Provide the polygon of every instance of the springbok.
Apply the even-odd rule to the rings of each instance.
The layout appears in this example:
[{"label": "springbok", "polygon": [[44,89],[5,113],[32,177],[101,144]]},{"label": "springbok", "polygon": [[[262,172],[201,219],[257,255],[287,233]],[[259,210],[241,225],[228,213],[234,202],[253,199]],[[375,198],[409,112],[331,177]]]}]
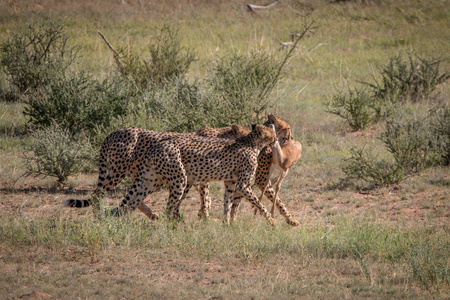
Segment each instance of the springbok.
[{"label": "springbok", "polygon": [[[275,187],[275,194],[273,200],[273,205],[271,211],[273,217],[277,197],[282,183],[288,173],[289,169],[300,159],[302,151],[302,147],[301,143],[293,139],[290,127],[285,126],[283,134],[279,134],[279,140],[272,145],[272,157],[269,175],[265,181],[259,201],[261,201],[270,182],[273,172],[278,171],[280,172],[273,184]],[[269,116],[269,123],[276,124],[284,121],[286,123],[283,119],[270,115]]]}]

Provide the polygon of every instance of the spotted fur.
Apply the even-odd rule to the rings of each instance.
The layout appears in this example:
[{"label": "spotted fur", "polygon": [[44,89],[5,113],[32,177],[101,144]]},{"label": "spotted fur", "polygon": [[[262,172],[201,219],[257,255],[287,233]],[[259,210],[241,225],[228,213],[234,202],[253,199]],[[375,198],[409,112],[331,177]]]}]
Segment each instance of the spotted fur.
[{"label": "spotted fur", "polygon": [[[233,139],[245,136],[251,131],[239,125],[231,125],[223,128],[213,128],[207,127],[193,133],[158,132],[139,128],[128,128],[115,131],[106,138],[101,146],[99,158],[99,173],[97,187],[90,199],[86,200],[69,199],[63,202],[64,206],[75,207],[84,207],[92,205],[95,211],[98,211],[100,200],[103,196],[104,192],[108,192],[114,189],[129,173],[133,182],[135,180],[140,162],[145,153],[161,141],[174,136],[181,139],[189,139],[194,136],[215,137],[226,139]],[[195,186],[201,196],[201,208],[199,215],[207,217],[210,205],[209,190],[208,184],[201,186]],[[142,202],[139,209],[150,218],[156,218],[152,211]]]},{"label": "spotted fur", "polygon": [[268,219],[274,225],[274,221],[266,209],[251,190],[251,182],[257,167],[258,154],[262,148],[274,143],[277,139],[274,127],[270,128],[263,125],[256,125],[253,131],[246,136],[232,141],[214,138],[193,137],[189,139],[173,136],[151,147],[138,166],[137,176],[129,192],[122,201],[117,210],[120,215],[134,210],[139,207],[146,196],[158,190],[166,183],[169,189],[169,197],[167,205],[168,216],[176,220],[180,219],[179,209],[185,189],[188,185],[192,185],[200,183],[204,184],[213,181],[225,181],[224,210],[226,221],[230,222],[230,208],[234,195],[244,197],[253,205],[258,208],[262,215]]},{"label": "spotted fur", "polygon": [[[275,199],[275,192],[272,186],[270,185],[266,187],[267,180],[270,176],[270,172],[272,164],[273,151],[271,147],[265,147],[261,152],[258,158],[258,164],[255,177],[255,184],[261,191],[265,190],[264,194],[271,202],[276,204],[280,213],[285,219],[287,223],[293,226],[298,226],[300,223],[292,217],[284,204],[279,197]],[[282,143],[287,140],[293,139],[293,135],[291,131],[291,127],[289,123],[280,117],[269,114],[268,119],[264,124],[266,125],[273,124],[276,130],[278,141]],[[236,195],[233,200],[231,211],[231,221],[236,218],[242,197]]]},{"label": "spotted fur", "polygon": [[[77,207],[85,207],[91,205],[97,210],[99,202],[105,191],[109,191],[115,188],[124,178],[129,172],[133,182],[136,177],[137,167],[143,155],[147,149],[162,139],[165,139],[171,136],[176,136],[189,139],[193,136],[214,137],[229,139],[243,137],[251,131],[239,125],[232,125],[221,128],[212,128],[208,127],[201,129],[194,133],[181,133],[159,132],[137,128],[129,128],[115,131],[106,138],[100,150],[99,165],[100,163],[98,183],[97,187],[89,200],[79,200],[71,199],[64,201],[64,206]],[[271,148],[264,148],[258,158],[258,167],[256,173],[255,183],[261,190],[270,170],[272,157],[272,152]],[[279,141],[292,137],[291,129],[290,125],[286,121],[279,117],[269,114],[268,119],[264,125],[273,124],[275,127]],[[209,194],[209,184],[199,184],[194,186],[200,195],[201,205],[198,215],[201,217],[208,217],[211,205],[211,200]],[[281,215],[286,219],[288,224],[295,226],[300,224],[292,217],[281,200],[277,196],[276,203]],[[142,201],[138,209],[152,219],[157,217]],[[235,219],[241,198],[238,195],[233,202],[231,213],[231,217]],[[265,195],[272,203],[274,198],[275,193],[270,185],[265,191]],[[185,190],[184,197],[189,189],[189,184]]]}]

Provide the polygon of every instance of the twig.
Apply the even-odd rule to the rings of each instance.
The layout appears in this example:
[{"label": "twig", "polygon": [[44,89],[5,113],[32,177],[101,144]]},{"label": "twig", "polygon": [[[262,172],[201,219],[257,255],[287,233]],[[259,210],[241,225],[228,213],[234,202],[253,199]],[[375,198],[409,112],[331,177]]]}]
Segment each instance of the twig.
[{"label": "twig", "polygon": [[96,30],[103,39],[108,46],[114,53],[115,55],[119,56],[118,52],[114,49],[114,48],[108,41],[104,35],[97,29],[98,30]]},{"label": "twig", "polygon": [[114,55],[114,58],[118,67],[122,72],[124,68],[120,60],[120,55],[108,41],[104,35],[97,29],[98,30],[96,30],[103,39],[109,48],[110,48]]},{"label": "twig", "polygon": [[311,83],[309,82],[301,89],[300,89],[296,96],[297,98],[299,94],[303,92],[304,89],[305,91],[305,88]]},{"label": "twig", "polygon": [[247,7],[249,10],[249,11],[254,12],[257,10],[262,10],[269,9],[276,5],[280,0],[274,0],[276,1],[268,5],[264,6],[260,6],[256,5],[248,4]]},{"label": "twig", "polygon": [[[288,51],[283,60],[280,64],[276,74],[274,78],[271,83],[267,82],[267,84],[268,88],[264,89],[259,95],[259,99],[263,99],[272,91],[279,79],[283,68],[287,63],[291,57],[292,57],[297,45],[302,38],[309,32],[311,32],[316,28],[315,24],[316,24],[314,20],[303,26],[304,27],[303,32],[297,37],[296,38],[292,45],[291,49]],[[269,78],[268,81],[270,80]]]}]

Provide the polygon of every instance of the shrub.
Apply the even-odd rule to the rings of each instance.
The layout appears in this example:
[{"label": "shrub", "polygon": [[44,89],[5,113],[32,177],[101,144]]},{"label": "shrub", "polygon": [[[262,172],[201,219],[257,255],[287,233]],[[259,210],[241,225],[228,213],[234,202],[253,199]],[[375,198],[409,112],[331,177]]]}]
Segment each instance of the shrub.
[{"label": "shrub", "polygon": [[425,59],[408,53],[408,57],[405,62],[401,55],[394,56],[390,58],[388,64],[383,67],[380,73],[381,77],[381,81],[374,84],[366,83],[373,89],[375,98],[388,99],[396,99],[401,102],[411,101],[415,102],[423,100],[428,100],[432,95],[438,85],[447,81],[450,77],[450,72],[441,73],[440,70],[441,63],[445,60],[438,58]]},{"label": "shrub", "polygon": [[388,120],[386,124],[386,129],[381,135],[380,139],[383,141],[388,150],[393,156],[399,166],[401,166],[406,174],[417,173],[432,164],[434,153],[430,141],[430,137],[429,122],[422,119],[421,120],[408,118],[406,120],[402,120],[402,118],[397,117],[397,118]]},{"label": "shrub", "polygon": [[286,65],[288,57],[293,53],[287,54],[283,62],[277,63],[274,57],[261,51],[252,51],[245,56],[235,54],[231,57],[219,58],[211,69],[207,80],[189,83],[182,77],[167,78],[164,85],[153,85],[152,89],[141,89],[141,96],[129,103],[127,116],[116,120],[118,124],[125,124],[158,130],[164,130],[182,132],[193,131],[205,126],[219,127],[231,124],[250,124],[261,119],[266,110],[270,105],[269,95],[281,77],[281,69]]},{"label": "shrub", "polygon": [[68,45],[68,38],[65,34],[63,25],[56,22],[47,21],[42,23],[30,25],[25,28],[20,30],[5,42],[0,45],[0,63],[3,69],[8,76],[10,83],[17,89],[20,94],[29,94],[34,92],[49,83],[52,78],[64,74],[76,59],[77,50]]},{"label": "shrub", "polygon": [[130,90],[125,86],[123,82],[114,78],[100,82],[83,72],[75,74],[51,81],[41,95],[36,97],[30,97],[25,101],[26,105],[24,111],[24,115],[28,116],[30,123],[39,127],[49,127],[55,122],[74,133],[82,131],[92,134],[97,126],[109,126],[114,117],[125,115],[127,110],[127,103],[130,96]]},{"label": "shrub", "polygon": [[403,116],[397,111],[394,118],[389,119],[386,123],[386,127],[380,138],[387,150],[392,156],[394,162],[378,161],[372,154],[367,152],[363,149],[357,149],[353,148],[351,151],[351,157],[346,160],[343,171],[346,175],[346,180],[350,181],[361,180],[376,185],[389,185],[395,183],[399,183],[405,176],[415,174],[429,167],[436,165],[448,165],[449,161],[450,131],[450,114],[448,106],[445,106],[432,111],[429,117],[421,117]]},{"label": "shrub", "polygon": [[401,55],[394,56],[390,58],[388,64],[381,69],[380,73],[381,77],[381,81],[373,83],[369,83],[363,82],[363,87],[359,89],[354,89],[348,88],[348,95],[342,94],[335,95],[329,105],[327,112],[335,114],[346,120],[353,130],[363,130],[372,122],[389,119],[398,106],[409,101],[415,102],[427,99],[432,99],[437,86],[450,78],[450,73],[446,72],[440,73],[440,67],[444,59],[426,59],[408,54],[408,61],[404,61]]},{"label": "shrub", "polygon": [[280,71],[287,61],[278,62],[274,56],[262,51],[253,50],[246,54],[242,55],[235,53],[230,56],[217,59],[210,71],[210,76],[207,83],[220,99],[219,105],[216,109],[221,111],[224,118],[229,120],[230,123],[242,124],[260,121],[265,115],[267,109],[273,106],[274,100],[269,97],[281,77]]},{"label": "shrub", "polygon": [[164,85],[176,78],[183,78],[189,69],[191,64],[196,58],[195,52],[189,49],[186,49],[181,46],[181,40],[179,37],[178,31],[168,26],[164,26],[160,31],[156,38],[154,43],[149,45],[150,59],[146,60],[139,55],[135,53],[131,47],[125,47],[114,53],[114,57],[119,73],[123,76],[131,80],[140,88],[146,89],[150,86],[157,85]]},{"label": "shrub", "polygon": [[346,176],[346,180],[351,181],[357,181],[361,180],[370,184],[377,186],[384,186],[398,183],[404,178],[404,172],[402,167],[394,161],[380,160],[376,157],[375,157],[371,151],[367,151],[363,148],[359,149],[353,148],[350,150],[351,156],[345,160],[345,164],[343,168],[343,171]]},{"label": "shrub", "polygon": [[337,115],[346,120],[351,128],[356,131],[359,130],[363,130],[375,119],[375,113],[373,109],[373,99],[367,90],[363,88],[352,90],[349,86],[347,95],[340,93],[334,96],[332,101],[330,102],[329,107],[326,111],[333,114]]},{"label": "shrub", "polygon": [[447,105],[438,108],[432,111],[430,125],[431,133],[430,135],[432,148],[434,152],[438,154],[438,159],[437,163],[447,166],[450,165],[450,107]]},{"label": "shrub", "polygon": [[129,102],[128,109],[128,113],[126,117],[116,119],[117,127],[131,126],[136,126],[155,130],[166,131],[185,132],[194,131],[205,126],[213,126],[218,127],[228,125],[228,120],[224,120],[216,109],[216,102],[214,96],[207,91],[200,82],[189,83],[184,80],[174,80],[172,83],[164,87],[155,87],[154,89],[146,91],[141,97]]},{"label": "shrub", "polygon": [[47,128],[32,132],[31,136],[32,142],[26,149],[27,151],[24,156],[24,159],[28,174],[36,176],[48,176],[57,178],[58,183],[64,183],[70,175],[74,175],[86,167],[96,153],[92,148],[87,138],[82,134],[73,135],[70,131],[58,125],[53,124]]}]

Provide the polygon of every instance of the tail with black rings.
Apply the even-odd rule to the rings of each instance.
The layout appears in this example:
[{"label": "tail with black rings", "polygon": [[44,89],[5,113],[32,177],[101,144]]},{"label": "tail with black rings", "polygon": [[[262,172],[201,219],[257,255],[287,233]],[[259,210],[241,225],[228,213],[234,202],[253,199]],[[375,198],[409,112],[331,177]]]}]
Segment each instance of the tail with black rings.
[{"label": "tail with black rings", "polygon": [[63,206],[68,207],[80,208],[87,207],[91,205],[90,200],[84,200],[72,199],[68,199],[63,202]]}]

